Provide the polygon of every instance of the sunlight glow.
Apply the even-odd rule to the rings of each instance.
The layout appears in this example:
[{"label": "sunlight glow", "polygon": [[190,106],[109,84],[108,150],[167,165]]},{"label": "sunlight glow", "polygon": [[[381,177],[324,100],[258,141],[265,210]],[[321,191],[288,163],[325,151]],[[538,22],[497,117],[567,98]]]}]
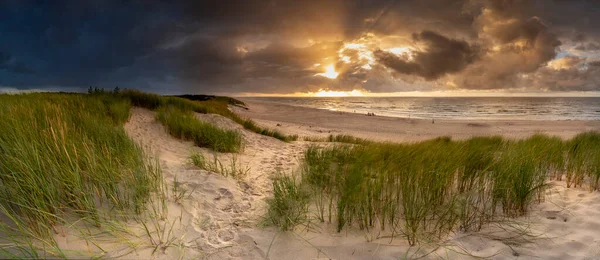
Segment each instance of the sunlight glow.
[{"label": "sunlight glow", "polygon": [[344,48],[351,49],[360,49],[365,47],[364,44],[358,43],[346,43],[345,45],[344,43]]},{"label": "sunlight glow", "polygon": [[282,94],[248,93],[236,93],[238,97],[349,97],[353,96],[376,97],[600,97],[600,91],[579,91],[557,92],[548,91],[532,92],[514,92],[499,90],[495,91],[485,90],[474,90],[468,91],[464,90],[452,91],[419,91],[397,92],[373,93],[363,90],[354,90],[349,92],[325,90],[321,89],[317,92],[301,92]]},{"label": "sunlight glow", "polygon": [[[363,43],[346,43],[338,52],[338,58],[345,63],[355,63],[362,64],[361,66],[363,69],[370,70],[375,63],[375,59],[372,51],[369,46]],[[346,53],[347,50],[351,50],[357,54],[357,56],[351,57],[347,56]]]},{"label": "sunlight glow", "polygon": [[322,73],[318,73],[315,75],[320,76],[322,76],[327,78],[334,79],[339,75],[339,73],[335,71],[335,69],[334,65],[330,65],[326,67],[326,72]]},{"label": "sunlight glow", "polygon": [[412,49],[408,47],[394,47],[396,48],[392,48],[388,49],[388,51],[396,55],[401,56],[409,60],[412,60],[414,54]]},{"label": "sunlight glow", "polygon": [[344,91],[336,91],[326,90],[320,89],[317,93],[312,93],[311,92],[312,96],[319,97],[340,97],[359,96],[363,96],[362,92],[360,90]]},{"label": "sunlight glow", "polygon": [[407,47],[394,47],[396,48],[391,48],[387,51],[394,53],[392,54],[400,55],[406,53],[410,53],[411,51],[411,49]]}]

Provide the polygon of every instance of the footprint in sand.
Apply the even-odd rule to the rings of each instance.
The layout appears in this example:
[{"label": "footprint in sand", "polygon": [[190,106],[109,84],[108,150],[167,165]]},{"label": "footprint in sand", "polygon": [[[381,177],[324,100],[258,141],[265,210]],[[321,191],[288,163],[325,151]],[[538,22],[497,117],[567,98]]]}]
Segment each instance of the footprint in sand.
[{"label": "footprint in sand", "polygon": [[235,237],[235,233],[229,230],[219,230],[217,236],[221,243],[226,243],[232,241]]}]

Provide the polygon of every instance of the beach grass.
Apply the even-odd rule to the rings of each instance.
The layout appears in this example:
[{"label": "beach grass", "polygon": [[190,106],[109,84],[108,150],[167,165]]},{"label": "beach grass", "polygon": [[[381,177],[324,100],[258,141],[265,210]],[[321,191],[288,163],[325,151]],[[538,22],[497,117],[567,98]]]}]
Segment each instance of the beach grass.
[{"label": "beach grass", "polygon": [[254,121],[250,119],[246,119],[246,120],[241,119],[240,123],[244,126],[244,128],[259,134],[267,136],[273,137],[280,140],[286,142],[295,141],[299,138],[298,137],[297,135],[285,135],[278,131],[270,129],[259,127]]},{"label": "beach grass", "polygon": [[568,159],[566,163],[567,168],[566,175],[566,181],[568,186],[582,186],[586,181],[586,179],[590,186],[590,190],[594,191],[600,189],[600,151],[599,147],[600,139],[600,135],[596,132],[586,132],[578,135],[570,140],[565,144],[567,151],[567,157]]},{"label": "beach grass", "polygon": [[[595,190],[598,185],[598,154],[600,150],[600,133],[589,132],[580,134],[568,141],[539,134],[523,140],[510,140],[499,137],[477,137],[465,140],[455,141],[447,136],[412,144],[379,143],[348,137],[330,137],[329,140],[340,144],[321,146],[313,145],[305,152],[301,179],[295,182],[296,190],[310,190],[309,203],[311,209],[304,218],[312,216],[321,221],[334,223],[340,231],[348,227],[386,232],[392,237],[404,237],[412,246],[423,240],[432,241],[442,239],[455,232],[479,231],[485,224],[525,215],[532,205],[543,200],[548,179],[564,172],[568,174],[567,181],[579,185],[585,181]],[[274,201],[300,198],[279,192],[274,194]],[[290,229],[289,224],[284,227]]]},{"label": "beach grass", "polygon": [[219,152],[237,152],[241,149],[242,137],[237,131],[231,130],[224,130],[208,123],[198,120],[190,110],[184,110],[180,108],[171,106],[162,107],[157,110],[156,119],[164,125],[165,125],[171,135],[177,138],[193,141],[198,147],[207,147]]},{"label": "beach grass", "polygon": [[273,197],[267,200],[268,208],[266,216],[266,221],[276,226],[283,231],[288,231],[299,225],[308,223],[309,219],[308,215],[309,209],[309,194],[298,182],[294,177],[282,175],[277,177],[273,181]]},{"label": "beach grass", "polygon": [[176,107],[185,111],[191,111],[204,114],[217,114],[228,118],[241,125],[246,129],[262,135],[269,136],[286,142],[298,140],[298,136],[294,135],[286,135],[274,130],[259,127],[255,122],[250,119],[244,119],[228,109],[228,105],[245,106],[245,103],[236,99],[227,97],[190,95],[174,96],[163,96],[155,94],[142,92],[135,90],[120,91],[119,95],[130,99],[133,105],[153,110],[163,107],[169,106]]},{"label": "beach grass", "polygon": [[249,173],[250,169],[248,166],[239,165],[239,161],[235,154],[232,154],[224,163],[224,160],[218,158],[217,154],[213,154],[211,159],[206,158],[202,153],[195,152],[190,156],[190,160],[192,164],[202,169],[212,172],[218,173],[226,177],[231,177],[235,179],[240,180],[244,178]]},{"label": "beach grass", "polygon": [[84,220],[96,226],[101,226],[103,218],[110,217],[115,211],[122,212],[117,215],[142,213],[151,194],[159,190],[163,180],[157,163],[149,158],[142,149],[127,136],[122,124],[129,118],[130,100],[107,95],[97,96],[74,94],[25,94],[21,95],[0,95],[0,140],[0,213],[3,217],[1,227],[8,240],[20,241],[26,244],[2,251],[9,256],[17,250],[21,256],[26,252],[32,257],[41,257],[35,248],[55,245],[52,238],[54,226],[67,224],[65,219],[74,219]]}]

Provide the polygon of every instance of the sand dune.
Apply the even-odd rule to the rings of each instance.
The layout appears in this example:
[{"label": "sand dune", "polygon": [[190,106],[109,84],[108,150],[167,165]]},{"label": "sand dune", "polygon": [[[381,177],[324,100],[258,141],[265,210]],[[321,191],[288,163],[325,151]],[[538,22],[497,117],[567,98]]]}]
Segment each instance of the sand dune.
[{"label": "sand dune", "polygon": [[222,175],[201,170],[190,164],[189,159],[192,152],[199,152],[212,159],[213,154],[210,150],[196,147],[190,142],[181,141],[170,136],[160,124],[154,121],[154,112],[136,107],[129,122],[124,126],[133,139],[155,153],[160,160],[167,187],[171,187],[176,176],[178,185],[191,192],[178,203],[171,202],[168,211],[167,223],[183,216],[176,226],[174,237],[184,236],[181,242],[185,245],[185,250],[179,251],[174,247],[161,254],[152,255],[148,249],[130,257],[153,257],[169,259],[181,256],[185,259],[195,258],[228,259],[264,259],[263,255],[251,238],[245,235],[246,230],[252,230],[258,226],[265,208],[264,198],[270,194],[271,177],[277,172],[289,172],[297,167],[306,143],[285,143],[273,138],[262,136],[245,130],[238,124],[226,118],[216,115],[196,114],[199,119],[215,124],[221,127],[240,131],[244,138],[243,152],[239,154],[217,154],[218,159],[227,165],[233,155],[236,159],[236,167],[248,169],[248,175],[239,180],[223,177]]},{"label": "sand dune", "polygon": [[[325,224],[316,225],[311,231],[279,232],[274,228],[261,226],[261,219],[265,211],[265,198],[271,196],[271,179],[279,173],[288,174],[298,169],[303,150],[311,143],[302,141],[287,143],[245,130],[239,125],[222,116],[197,114],[198,119],[230,129],[240,130],[244,139],[244,148],[240,154],[217,154],[218,159],[225,162],[235,156],[238,167],[246,167],[249,173],[238,180],[202,170],[192,165],[188,159],[192,152],[199,152],[210,158],[214,154],[209,150],[196,147],[190,142],[181,141],[170,136],[161,125],[154,120],[154,112],[136,107],[125,129],[129,135],[154,155],[160,161],[167,187],[172,187],[174,180],[189,193],[178,201],[169,195],[168,214],[160,223],[174,223],[171,236],[176,239],[173,244],[156,252],[140,231],[141,245],[136,251],[129,252],[118,246],[113,246],[107,257],[120,256],[130,259],[396,259],[420,257],[427,259],[473,259],[477,256],[495,259],[589,259],[600,258],[600,227],[600,194],[580,188],[565,188],[565,182],[553,181],[545,202],[534,207],[527,216],[515,220],[532,236],[523,238],[492,226],[471,234],[456,233],[442,245],[426,245],[411,247],[401,238],[380,237],[381,234],[351,229],[336,233],[335,227]],[[485,122],[485,126],[469,126],[467,122],[427,122],[419,120],[373,117],[275,105],[251,103],[248,111],[237,111],[243,115],[252,117],[261,124],[287,133],[311,136],[325,136],[330,133],[342,133],[383,140],[412,141],[434,137],[438,134],[449,134],[458,138],[487,134],[501,134],[521,138],[542,129],[547,133],[568,137],[582,130],[597,129],[597,122]],[[84,250],[87,246],[74,235],[68,234],[58,240],[66,248]],[[130,223],[133,230],[141,230],[138,223]],[[511,127],[503,130],[499,127],[511,123]]]}]

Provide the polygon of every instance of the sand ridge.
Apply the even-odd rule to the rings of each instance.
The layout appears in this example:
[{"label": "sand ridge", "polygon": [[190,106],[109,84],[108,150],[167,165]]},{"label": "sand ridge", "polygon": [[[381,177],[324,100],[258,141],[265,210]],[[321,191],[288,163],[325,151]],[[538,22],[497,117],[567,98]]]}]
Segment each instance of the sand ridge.
[{"label": "sand ridge", "polygon": [[[168,214],[161,223],[175,223],[171,236],[176,238],[177,246],[170,246],[153,253],[152,246],[144,246],[123,256],[121,251],[108,252],[107,256],[119,256],[130,259],[350,259],[398,259],[420,257],[427,259],[475,259],[480,256],[495,259],[589,259],[600,258],[600,222],[596,219],[600,212],[600,192],[590,192],[584,188],[566,188],[564,182],[552,181],[545,202],[533,207],[528,215],[514,221],[522,224],[532,236],[525,239],[511,238],[512,233],[500,232],[494,227],[486,228],[480,232],[467,234],[455,233],[442,245],[436,244],[411,247],[401,238],[390,239],[379,234],[348,228],[339,233],[335,231],[334,225],[317,223],[309,232],[301,230],[285,233],[278,232],[274,227],[262,227],[261,218],[266,209],[264,199],[271,196],[271,179],[279,173],[288,174],[297,171],[303,152],[311,143],[303,141],[287,143],[248,131],[229,119],[216,115],[196,114],[198,119],[241,132],[244,140],[243,150],[238,154],[216,154],[222,162],[235,155],[240,167],[249,167],[248,174],[239,180],[202,170],[190,164],[188,158],[192,152],[200,152],[209,158],[214,153],[207,149],[195,147],[192,142],[181,141],[170,136],[161,125],[154,120],[154,112],[134,107],[130,120],[125,126],[127,133],[160,160],[167,189],[171,189],[175,181],[189,193],[178,201],[169,196],[168,203]],[[361,133],[370,138],[377,137],[385,127],[371,126],[371,132],[350,127],[348,132],[340,128],[353,123],[336,121],[339,115],[334,113],[317,120],[321,125],[309,122],[316,130],[301,121],[293,122],[266,117],[255,118],[261,125],[281,130],[285,133],[328,134],[319,132],[339,130],[344,133]],[[63,238],[63,244],[71,248],[84,246],[72,237]],[[396,120],[405,123],[403,119],[369,117],[375,119],[368,124]],[[251,105],[245,115],[253,115],[265,107]],[[422,136],[404,135],[393,140],[417,140]],[[553,131],[564,132],[566,137],[573,130],[567,126],[561,126]],[[516,129],[513,133],[523,135],[532,131]],[[352,115],[361,124],[366,116]],[[423,133],[429,136],[435,134],[424,129]],[[423,126],[432,124],[419,121]],[[598,123],[592,122],[590,127],[595,127]],[[312,111],[317,114],[328,111]]]},{"label": "sand ridge", "polygon": [[[153,152],[160,161],[167,187],[171,187],[176,177],[177,185],[190,192],[178,203],[169,203],[169,220],[185,215],[177,226],[176,237],[185,236],[184,242],[186,249],[183,256],[180,252],[166,252],[161,256],[168,259],[174,254],[186,258],[243,259],[263,259],[262,252],[256,249],[253,240],[243,234],[243,230],[257,228],[265,211],[265,198],[270,195],[272,178],[276,172],[289,172],[297,167],[306,143],[286,143],[273,138],[259,135],[248,131],[235,122],[221,116],[209,114],[196,114],[197,118],[224,128],[239,131],[243,137],[243,151],[238,154],[219,154],[204,148],[195,147],[192,142],[182,141],[171,137],[166,131],[164,127],[154,120],[154,112],[140,108],[134,108],[130,120],[125,126],[127,132],[134,140]],[[237,167],[247,169],[249,173],[240,180],[225,177],[216,173],[211,173],[191,165],[189,158],[193,152],[200,152],[211,161],[214,155],[227,167],[233,156]],[[144,252],[134,257],[161,257]]]}]

